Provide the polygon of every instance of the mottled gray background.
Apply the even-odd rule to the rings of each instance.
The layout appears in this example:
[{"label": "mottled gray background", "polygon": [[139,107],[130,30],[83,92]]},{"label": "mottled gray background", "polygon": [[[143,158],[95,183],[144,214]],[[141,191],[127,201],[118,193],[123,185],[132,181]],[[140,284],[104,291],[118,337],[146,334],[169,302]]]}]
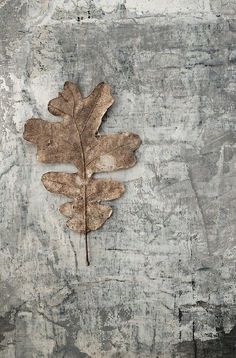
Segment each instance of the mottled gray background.
[{"label": "mottled gray background", "polygon": [[[236,358],[236,286],[236,58],[236,0],[73,0],[0,0],[0,117],[1,135],[0,171],[1,184],[0,235],[0,357],[7,358],[180,358]],[[101,230],[88,234],[92,266],[85,267],[84,238],[65,229],[65,218],[56,210],[66,199],[46,192],[40,181],[41,175],[48,170],[62,170],[73,171],[74,167],[62,165],[44,165],[36,162],[36,147],[22,140],[23,123],[32,115],[55,120],[47,111],[48,100],[56,96],[66,80],[74,80],[86,96],[99,81],[107,81],[112,87],[115,103],[105,117],[102,130],[109,132],[132,131],[140,134],[143,143],[138,152],[138,164],[130,170],[104,175],[123,181],[126,187],[126,195],[112,203],[114,213]]]}]

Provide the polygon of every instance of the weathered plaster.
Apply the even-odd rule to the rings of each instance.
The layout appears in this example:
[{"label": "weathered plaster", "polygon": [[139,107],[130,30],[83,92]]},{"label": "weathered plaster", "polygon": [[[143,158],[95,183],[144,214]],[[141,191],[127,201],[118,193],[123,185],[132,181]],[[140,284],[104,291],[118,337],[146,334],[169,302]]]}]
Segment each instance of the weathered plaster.
[{"label": "weathered plaster", "polygon": [[[0,1],[0,79],[1,137],[0,170],[1,187],[0,252],[0,356],[4,358],[61,357],[153,358],[192,357],[202,358],[235,357],[235,342],[236,308],[235,304],[236,210],[235,162],[236,124],[235,80],[236,76],[236,26],[234,2],[217,0],[201,1],[91,1],[28,1]],[[48,193],[40,182],[41,175],[50,170],[73,171],[73,167],[61,165],[42,165],[37,162],[34,147],[22,140],[23,125],[28,117],[35,116],[54,119],[47,111],[47,102],[57,94],[65,80],[76,81],[85,95],[100,81],[106,81],[112,86],[115,102],[105,118],[103,128],[105,132],[131,131],[139,134],[143,142],[138,153],[138,165],[131,170],[107,175],[125,182],[126,192],[122,198],[112,203],[113,215],[102,229],[89,235],[92,262],[88,269],[84,264],[84,239],[64,228],[64,219],[56,209],[66,200]]]}]

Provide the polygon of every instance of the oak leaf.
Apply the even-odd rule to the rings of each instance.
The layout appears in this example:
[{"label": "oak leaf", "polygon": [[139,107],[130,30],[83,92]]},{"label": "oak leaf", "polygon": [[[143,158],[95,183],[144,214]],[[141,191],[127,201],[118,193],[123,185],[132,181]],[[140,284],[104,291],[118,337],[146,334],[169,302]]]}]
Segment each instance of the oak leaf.
[{"label": "oak leaf", "polygon": [[101,82],[88,97],[83,98],[77,86],[71,82],[66,82],[63,89],[56,98],[49,102],[48,109],[51,114],[62,117],[63,121],[53,122],[47,121],[40,118],[31,118],[26,122],[24,132],[24,139],[37,145],[37,159],[44,163],[72,163],[79,170],[75,173],[49,172],[42,176],[42,181],[46,189],[52,193],[63,194],[73,200],[60,206],[60,212],[68,218],[67,225],[70,229],[85,234],[87,264],[89,265],[87,235],[89,231],[98,229],[111,215],[112,211],[111,207],[103,205],[99,202],[120,198],[124,191],[124,186],[115,180],[107,179],[92,179],[93,173],[106,172],[132,167],[136,162],[134,152],[140,145],[141,141],[138,135],[131,133],[99,134],[97,133],[105,113],[113,102],[109,85]]}]

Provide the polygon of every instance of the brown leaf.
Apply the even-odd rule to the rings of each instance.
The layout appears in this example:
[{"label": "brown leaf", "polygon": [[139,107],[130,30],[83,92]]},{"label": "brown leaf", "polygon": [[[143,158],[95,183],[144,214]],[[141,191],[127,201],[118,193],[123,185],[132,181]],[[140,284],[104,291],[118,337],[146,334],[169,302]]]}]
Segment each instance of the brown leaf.
[{"label": "brown leaf", "polygon": [[[77,173],[50,172],[47,172],[42,177],[42,181],[46,189],[51,192],[65,195],[65,196],[76,199],[83,199],[83,191],[84,185]],[[87,188],[86,192],[87,194],[87,201],[98,201],[113,200],[120,197],[124,190],[124,186],[120,183],[116,181],[109,179],[88,179],[86,184]]]},{"label": "brown leaf", "polygon": [[64,120],[57,122],[51,122],[38,118],[32,118],[27,121],[24,132],[24,139],[37,145],[37,160],[46,163],[73,163],[79,171],[75,173],[51,172],[43,175],[42,181],[46,189],[54,193],[62,194],[74,200],[69,203],[63,204],[60,208],[60,212],[68,218],[67,224],[70,229],[85,233],[87,245],[87,232],[98,229],[111,216],[112,208],[99,204],[100,201],[112,200],[120,197],[124,191],[123,185],[116,181],[103,179],[93,179],[92,174],[100,172],[107,172],[132,167],[136,162],[134,151],[139,147],[141,142],[139,136],[132,133],[121,133],[102,135],[98,135],[97,132],[101,124],[103,116],[113,102],[109,85],[101,82],[88,97],[83,99],[76,85],[70,82],[66,82],[63,90],[58,97],[50,101],[48,107],[49,112],[56,116],[61,116]]}]

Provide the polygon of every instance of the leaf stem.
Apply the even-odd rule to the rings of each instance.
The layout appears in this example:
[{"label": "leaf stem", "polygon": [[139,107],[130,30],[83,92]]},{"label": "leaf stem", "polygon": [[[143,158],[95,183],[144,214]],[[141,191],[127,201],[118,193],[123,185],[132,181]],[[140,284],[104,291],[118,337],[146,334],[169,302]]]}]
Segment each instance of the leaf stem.
[{"label": "leaf stem", "polygon": [[87,183],[86,182],[87,178],[86,167],[84,150],[82,142],[81,134],[78,126],[76,121],[75,114],[75,101],[73,92],[71,92],[74,100],[74,104],[72,114],[72,118],[74,122],[76,129],[78,133],[79,140],[79,144],[81,149],[82,160],[83,164],[83,170],[82,175],[84,182],[84,225],[85,241],[86,259],[86,263],[88,267],[90,265],[88,249],[87,229],[87,192],[86,187]]},{"label": "leaf stem", "polygon": [[90,264],[88,248],[87,230],[87,193],[86,182],[84,185],[84,222],[85,238],[85,242],[86,258],[86,263],[88,267]]},{"label": "leaf stem", "polygon": [[90,266],[89,256],[88,251],[88,244],[87,235],[87,231],[85,234],[85,238],[86,252],[86,262],[87,266]]}]

